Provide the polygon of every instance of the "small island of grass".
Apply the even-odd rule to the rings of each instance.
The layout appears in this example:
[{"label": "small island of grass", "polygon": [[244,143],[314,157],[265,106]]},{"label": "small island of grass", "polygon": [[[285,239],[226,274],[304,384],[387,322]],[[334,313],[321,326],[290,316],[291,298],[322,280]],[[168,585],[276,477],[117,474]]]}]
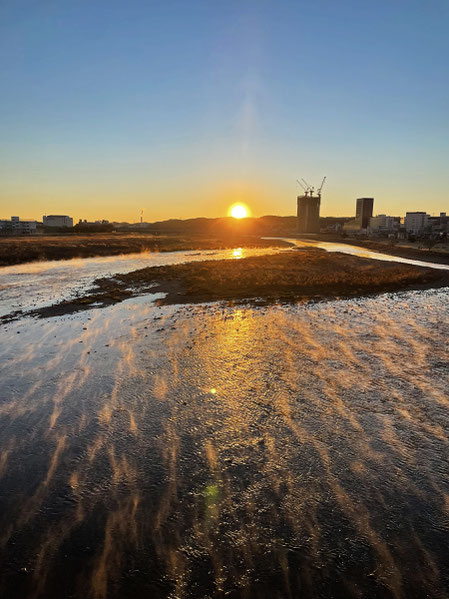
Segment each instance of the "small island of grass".
[{"label": "small island of grass", "polygon": [[137,295],[162,292],[166,296],[158,302],[164,304],[179,304],[221,301],[244,302],[248,301],[267,302],[287,301],[292,302],[362,296],[402,290],[449,286],[449,272],[391,262],[379,261],[314,249],[285,251],[277,254],[242,259],[209,261],[145,268],[130,273],[97,280],[91,294],[35,311],[39,316],[51,316],[95,307],[106,306]]}]

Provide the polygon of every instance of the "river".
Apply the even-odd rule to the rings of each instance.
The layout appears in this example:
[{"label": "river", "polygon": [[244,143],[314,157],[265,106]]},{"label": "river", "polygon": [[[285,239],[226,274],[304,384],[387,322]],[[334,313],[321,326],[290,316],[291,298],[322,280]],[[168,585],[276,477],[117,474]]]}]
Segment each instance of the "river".
[{"label": "river", "polygon": [[145,252],[103,257],[52,261],[39,261],[0,268],[0,317],[18,310],[25,311],[51,305],[87,291],[92,285],[95,279],[129,272],[143,268],[209,260],[236,259],[273,253],[278,250],[267,248],[237,248],[229,250],[217,250],[162,252]]},{"label": "river", "polygon": [[417,260],[374,251],[359,246],[355,246],[348,244],[332,242],[316,241],[306,241],[293,238],[273,238],[267,237],[264,239],[281,239],[290,243],[297,248],[301,249],[314,248],[321,249],[328,252],[335,253],[337,252],[366,259],[372,259],[382,261],[393,262],[422,267],[428,267],[440,270],[449,270],[449,265]]},{"label": "river", "polygon": [[[392,598],[449,597],[448,535],[449,531],[449,438],[448,361],[449,307],[446,288],[309,304],[254,307],[219,304],[156,307],[146,295],[110,307],[49,319],[23,318],[0,328],[0,596],[11,598],[174,598]],[[54,297],[62,297],[92,283],[94,275],[128,271],[155,260],[189,259],[184,256],[110,258],[100,270],[101,260],[15,266],[28,280],[16,295],[24,307],[53,297],[27,298],[38,280],[52,281]],[[13,270],[0,270],[1,299],[6,297]],[[228,253],[237,258],[248,250]]]}]

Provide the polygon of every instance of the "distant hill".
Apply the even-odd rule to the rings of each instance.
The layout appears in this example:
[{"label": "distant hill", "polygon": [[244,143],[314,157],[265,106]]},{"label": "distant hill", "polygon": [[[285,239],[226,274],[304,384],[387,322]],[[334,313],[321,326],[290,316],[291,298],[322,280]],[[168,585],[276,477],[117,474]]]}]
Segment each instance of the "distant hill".
[{"label": "distant hill", "polygon": [[295,232],[296,224],[296,217],[265,216],[258,218],[247,218],[239,220],[230,217],[214,218],[173,219],[151,223],[135,224],[116,224],[116,230],[136,230],[162,234],[228,234],[232,233],[245,234],[283,234]]},{"label": "distant hill", "polygon": [[[137,231],[143,231],[158,234],[236,234],[263,235],[283,235],[294,234],[297,229],[297,216],[278,216],[269,215],[257,218],[247,218],[238,220],[231,217],[211,218],[173,219],[151,223],[135,224],[115,223],[116,230]],[[346,222],[350,218],[340,217],[324,217],[320,219],[322,228]]]}]

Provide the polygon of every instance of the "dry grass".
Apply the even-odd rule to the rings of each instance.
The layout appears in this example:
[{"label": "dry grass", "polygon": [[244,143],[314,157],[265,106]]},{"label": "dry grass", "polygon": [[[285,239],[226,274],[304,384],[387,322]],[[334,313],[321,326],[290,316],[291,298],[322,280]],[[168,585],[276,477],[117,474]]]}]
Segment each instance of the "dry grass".
[{"label": "dry grass", "polygon": [[144,269],[115,277],[122,288],[143,289],[156,282],[159,289],[168,293],[166,303],[173,303],[253,298],[276,299],[304,299],[315,296],[323,297],[357,295],[407,288],[411,286],[424,285],[442,280],[448,280],[448,274],[439,271],[399,264],[369,260],[341,254],[332,254],[317,250],[285,252],[268,256],[254,257],[238,260],[212,261]]},{"label": "dry grass", "polygon": [[[417,289],[449,286],[449,273],[445,271],[366,259],[335,253],[327,253],[321,250],[309,250],[285,252],[272,255],[235,260],[212,261],[147,268],[109,278],[98,279],[92,292],[85,296],[33,311],[29,314],[45,317],[66,314],[90,308],[92,304],[99,307],[116,303],[128,298],[146,293],[163,292],[167,295],[159,302],[165,304],[176,304],[206,302],[223,300],[236,302],[254,300],[267,302],[284,301],[298,302],[313,299],[325,299],[360,296],[410,289]],[[6,321],[13,319],[18,315],[12,314],[0,319]]]},{"label": "dry grass", "polygon": [[285,242],[264,240],[256,236],[243,235],[222,237],[198,235],[192,236],[158,236],[146,234],[109,234],[104,234],[28,237],[0,238],[0,266],[45,260],[56,260],[137,253],[148,251],[156,252],[227,249],[238,247],[285,247],[289,245]]}]

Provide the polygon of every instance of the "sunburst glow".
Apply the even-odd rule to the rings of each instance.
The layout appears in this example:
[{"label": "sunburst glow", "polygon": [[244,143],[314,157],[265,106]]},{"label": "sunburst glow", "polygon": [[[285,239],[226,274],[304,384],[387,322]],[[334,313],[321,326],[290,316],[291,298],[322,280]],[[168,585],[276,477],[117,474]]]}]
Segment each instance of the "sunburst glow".
[{"label": "sunburst glow", "polygon": [[234,217],[232,218],[241,219],[246,218],[251,215],[249,209],[245,204],[241,203],[236,203],[231,206],[229,210],[228,215]]}]

